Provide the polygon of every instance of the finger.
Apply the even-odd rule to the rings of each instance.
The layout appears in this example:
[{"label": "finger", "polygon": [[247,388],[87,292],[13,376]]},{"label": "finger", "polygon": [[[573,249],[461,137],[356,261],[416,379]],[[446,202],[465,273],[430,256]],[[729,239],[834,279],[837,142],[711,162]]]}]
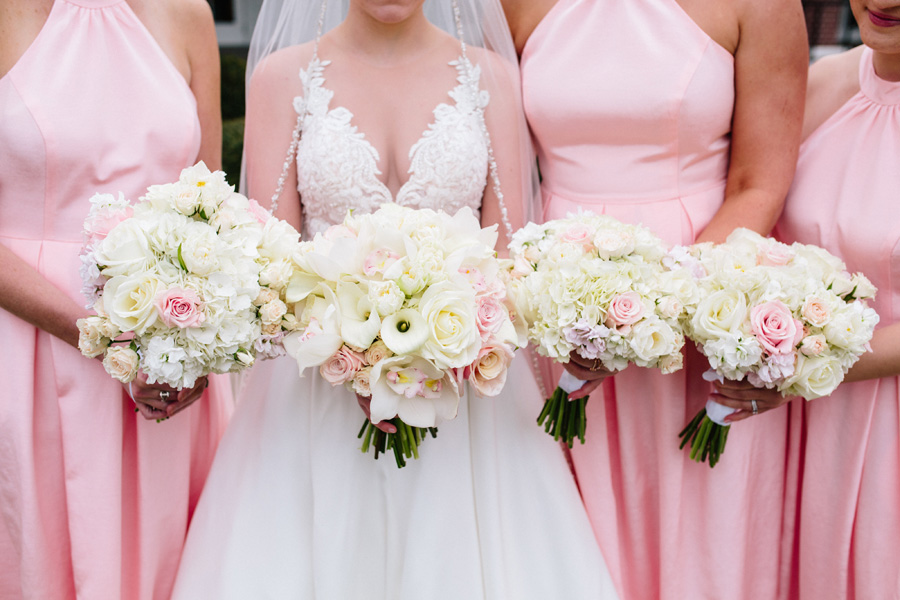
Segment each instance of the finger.
[{"label": "finger", "polygon": [[376,428],[386,433],[392,434],[396,433],[397,429],[394,425],[387,421],[382,421],[381,423],[375,424]]},{"label": "finger", "polygon": [[576,364],[570,362],[563,365],[566,371],[583,381],[591,381],[599,378],[601,381],[608,375],[608,371],[603,370],[593,371],[584,368]]},{"label": "finger", "polygon": [[171,417],[188,408],[202,397],[202,392],[197,392],[197,393],[187,396],[182,400],[172,403],[167,406],[167,416]]},{"label": "finger", "polygon": [[603,378],[586,382],[585,385],[569,394],[569,397],[575,399],[584,397],[588,396],[603,383]]},{"label": "finger", "polygon": [[736,381],[727,379],[722,380],[724,381],[718,381],[714,382],[714,385],[719,388],[736,390],[747,390],[751,389],[753,390],[760,389],[745,380]]},{"label": "finger", "polygon": [[136,406],[140,414],[147,420],[159,420],[167,418],[167,413],[163,410],[158,410],[142,403],[137,403]]},{"label": "finger", "polygon": [[157,397],[145,398],[147,397],[135,397],[135,403],[139,406],[146,406],[162,413],[166,413],[167,408],[170,404],[170,402],[164,401]]},{"label": "finger", "polygon": [[754,416],[751,411],[745,411],[741,410],[725,417],[724,421],[730,424],[741,421]]},{"label": "finger", "polygon": [[762,397],[768,396],[768,390],[752,387],[748,389],[740,389],[720,387],[718,383],[714,387],[716,388],[717,392],[724,396],[737,400],[741,400],[748,401],[752,399],[756,399],[758,400]]},{"label": "finger", "polygon": [[596,361],[593,359],[587,359],[574,352],[569,355],[571,361],[577,364],[586,368],[589,368],[594,365]]}]

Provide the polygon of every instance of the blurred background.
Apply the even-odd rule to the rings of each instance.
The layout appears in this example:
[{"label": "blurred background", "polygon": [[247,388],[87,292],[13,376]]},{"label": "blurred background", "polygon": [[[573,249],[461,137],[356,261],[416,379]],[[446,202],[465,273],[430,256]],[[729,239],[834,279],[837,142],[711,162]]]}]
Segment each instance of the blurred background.
[{"label": "blurred background", "polygon": [[[246,56],[256,17],[263,0],[208,0],[213,10],[221,54],[222,84],[223,150],[223,169],[228,175],[229,182],[235,185],[239,184],[244,122],[244,100]],[[807,31],[809,37],[811,62],[825,55],[844,50],[859,44],[859,36],[850,9],[848,0],[803,0]]]}]

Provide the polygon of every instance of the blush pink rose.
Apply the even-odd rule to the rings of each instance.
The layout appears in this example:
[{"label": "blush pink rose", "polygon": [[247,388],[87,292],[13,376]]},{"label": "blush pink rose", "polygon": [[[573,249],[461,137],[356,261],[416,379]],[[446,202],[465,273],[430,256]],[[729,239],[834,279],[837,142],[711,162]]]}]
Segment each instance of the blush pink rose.
[{"label": "blush pink rose", "polygon": [[264,224],[271,218],[271,214],[256,201],[253,199],[249,199],[249,211],[256,219],[260,224]]},{"label": "blush pink rose", "polygon": [[342,347],[324,363],[320,367],[320,373],[325,380],[333,385],[343,384],[351,379],[366,364],[362,353],[353,350],[346,346]]},{"label": "blush pink rose", "polygon": [[606,322],[607,326],[614,326],[631,325],[639,321],[643,317],[644,309],[640,294],[636,292],[625,292],[614,297],[611,302],[608,310]]},{"label": "blush pink rose", "polygon": [[514,355],[512,351],[504,344],[489,343],[481,349],[475,361],[465,369],[464,378],[468,379],[473,388],[482,396],[495,397],[500,393],[505,383],[509,365]]},{"label": "blush pink rose", "polygon": [[492,334],[497,332],[503,324],[507,314],[505,307],[496,298],[489,296],[478,297],[478,304],[476,318],[476,324],[483,340],[487,340]]},{"label": "blush pink rose", "polygon": [[774,242],[761,245],[758,252],[757,259],[758,264],[768,266],[782,266],[788,264],[794,256],[794,252],[790,247],[780,243]]},{"label": "blush pink rose", "polygon": [[817,327],[822,327],[831,319],[831,311],[827,304],[821,299],[815,297],[807,298],[801,311],[802,316],[813,325]]},{"label": "blush pink rose", "polygon": [[560,239],[564,242],[588,247],[592,246],[592,234],[591,230],[587,225],[580,223],[575,223],[570,225],[562,235]]},{"label": "blush pink rose", "polygon": [[203,323],[205,319],[203,312],[203,304],[199,296],[194,291],[173,287],[159,293],[155,299],[155,305],[161,319],[167,326],[182,328],[195,327]]},{"label": "blush pink rose", "polygon": [[751,330],[765,349],[771,354],[790,354],[803,335],[803,326],[798,320],[794,319],[792,313],[785,304],[780,301],[776,300],[763,303],[752,308],[750,315]]}]

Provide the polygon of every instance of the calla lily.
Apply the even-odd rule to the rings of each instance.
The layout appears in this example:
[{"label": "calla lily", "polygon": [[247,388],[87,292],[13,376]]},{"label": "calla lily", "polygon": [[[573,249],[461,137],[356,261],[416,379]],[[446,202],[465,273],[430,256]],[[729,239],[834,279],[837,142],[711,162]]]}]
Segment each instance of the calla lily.
[{"label": "calla lily", "polygon": [[406,424],[416,427],[435,427],[439,420],[449,420],[456,417],[459,401],[459,391],[455,380],[428,361],[420,358],[400,357],[391,357],[380,362],[373,366],[371,377],[372,400],[370,406],[371,421],[376,424],[383,420],[398,417]]},{"label": "calla lily", "polygon": [[381,337],[386,346],[396,355],[407,355],[413,353],[424,345],[428,338],[428,328],[425,319],[414,309],[407,308],[396,312],[385,319],[381,324]]},{"label": "calla lily", "polygon": [[340,305],[341,315],[340,332],[347,344],[354,348],[364,349],[369,347],[378,335],[382,325],[381,320],[370,299],[363,293],[358,285],[350,283],[337,282],[336,296]]},{"label": "calla lily", "polygon": [[285,293],[285,298],[288,303],[296,303],[306,298],[319,284],[323,279],[317,275],[304,272],[296,269],[292,274]]}]

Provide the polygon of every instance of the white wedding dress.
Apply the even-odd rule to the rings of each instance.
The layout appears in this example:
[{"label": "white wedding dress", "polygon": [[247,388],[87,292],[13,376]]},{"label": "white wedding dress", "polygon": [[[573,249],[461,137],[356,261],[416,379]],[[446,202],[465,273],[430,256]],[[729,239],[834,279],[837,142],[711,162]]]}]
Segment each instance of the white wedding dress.
[{"label": "white wedding dress", "polygon": [[[561,448],[534,421],[544,402],[522,352],[511,366],[506,388],[498,398],[486,399],[464,393],[457,419],[440,424],[438,438],[423,441],[419,458],[398,469],[390,453],[376,460],[361,451],[357,434],[364,418],[353,395],[341,387],[333,387],[312,370],[300,379],[294,359],[286,357],[257,364],[245,382],[236,414],[222,441],[191,526],[173,597],[179,599],[244,599],[397,600],[614,599],[616,595]],[[377,177],[378,153],[352,124],[352,114],[344,108],[329,108],[332,92],[324,85],[327,63],[314,60],[302,75],[304,95],[294,103],[304,122],[297,160],[306,236],[341,221],[349,208],[370,211],[393,198]],[[479,210],[488,170],[488,149],[483,129],[488,93],[479,89],[479,69],[463,57],[450,65],[457,69],[459,85],[448,93],[452,101],[434,109],[434,120],[411,150],[411,177],[393,200],[402,205],[455,211],[464,206]]]}]

